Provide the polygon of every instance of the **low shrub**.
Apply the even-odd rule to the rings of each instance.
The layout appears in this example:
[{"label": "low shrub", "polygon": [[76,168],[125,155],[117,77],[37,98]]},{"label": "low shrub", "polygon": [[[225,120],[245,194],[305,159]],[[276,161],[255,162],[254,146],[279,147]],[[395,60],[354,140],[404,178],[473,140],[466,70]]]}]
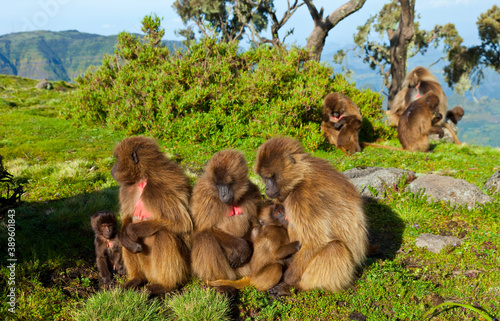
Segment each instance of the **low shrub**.
[{"label": "low shrub", "polygon": [[144,39],[124,32],[119,35],[115,54],[105,56],[101,67],[90,70],[82,77],[78,78],[79,88],[74,93],[73,101],[64,113],[83,122],[105,124],[113,128],[126,129],[128,134],[145,134],[175,143],[178,142],[208,146],[216,150],[222,147],[255,148],[272,136],[283,135],[294,137],[302,141],[306,148],[312,150],[327,146],[320,130],[322,100],[329,92],[336,91],[344,93],[357,103],[366,119],[362,131],[362,137],[366,140],[391,137],[392,132],[383,127],[380,95],[368,90],[360,91],[338,74],[334,76],[332,68],[309,59],[307,50],[294,47],[288,50],[264,46],[240,52],[237,43],[220,42],[212,38],[204,38],[184,51],[171,52],[158,41],[165,32],[160,29],[159,18],[146,16],[143,21]]}]

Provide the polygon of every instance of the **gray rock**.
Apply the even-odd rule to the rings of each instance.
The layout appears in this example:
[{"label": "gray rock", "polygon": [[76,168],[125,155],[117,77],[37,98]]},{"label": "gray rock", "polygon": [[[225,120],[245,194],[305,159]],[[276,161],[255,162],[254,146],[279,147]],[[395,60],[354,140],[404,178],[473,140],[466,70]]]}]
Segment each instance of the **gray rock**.
[{"label": "gray rock", "polygon": [[496,193],[500,191],[500,171],[496,171],[487,181],[484,186],[484,189],[491,190],[491,192]]},{"label": "gray rock", "polygon": [[[367,197],[373,197],[380,199],[384,197],[386,189],[397,186],[405,176],[409,181],[415,178],[415,172],[394,168],[368,167],[365,168],[355,168],[344,172],[344,173],[358,189],[361,195]],[[376,195],[373,194],[367,186],[370,186],[377,191]]]},{"label": "gray rock", "polygon": [[49,90],[53,88],[52,82],[51,84],[47,79],[44,79],[40,81],[35,87],[39,89],[45,89]]},{"label": "gray rock", "polygon": [[452,245],[457,246],[461,245],[461,241],[459,238],[448,236],[442,236],[424,233],[417,238],[416,243],[416,247],[426,247],[430,252],[439,253],[445,246]]},{"label": "gray rock", "polygon": [[448,202],[453,205],[455,204],[466,205],[469,209],[473,208],[476,204],[483,204],[491,202],[491,198],[485,194],[476,186],[462,179],[458,179],[434,174],[429,174],[427,175],[421,176],[407,186],[406,190],[414,193],[418,193],[422,192],[425,195],[429,196],[429,200],[437,202],[441,201]]}]

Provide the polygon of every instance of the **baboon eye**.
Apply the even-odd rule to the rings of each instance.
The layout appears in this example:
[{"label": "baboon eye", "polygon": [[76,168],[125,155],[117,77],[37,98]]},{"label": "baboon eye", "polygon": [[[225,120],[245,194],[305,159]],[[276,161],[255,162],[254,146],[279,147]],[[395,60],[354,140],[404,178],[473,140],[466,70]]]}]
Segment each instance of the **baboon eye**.
[{"label": "baboon eye", "polygon": [[139,159],[136,151],[133,151],[131,156],[134,163],[135,164],[137,164],[139,161]]}]

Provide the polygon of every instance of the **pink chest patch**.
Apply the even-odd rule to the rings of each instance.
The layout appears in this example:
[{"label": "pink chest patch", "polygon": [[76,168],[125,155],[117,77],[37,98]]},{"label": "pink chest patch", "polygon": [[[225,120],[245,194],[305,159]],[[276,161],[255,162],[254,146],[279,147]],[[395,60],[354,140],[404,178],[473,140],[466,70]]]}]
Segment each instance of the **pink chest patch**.
[{"label": "pink chest patch", "polygon": [[329,117],[331,118],[331,121],[336,122],[340,120],[341,118],[342,120],[343,115],[340,115],[338,118],[333,116]]},{"label": "pink chest patch", "polygon": [[150,212],[146,210],[144,203],[142,200],[142,193],[144,189],[147,184],[147,181],[143,181],[138,183],[138,186],[140,190],[140,195],[138,200],[135,206],[134,213],[134,218],[139,221],[145,220],[150,218],[151,217],[151,213]]},{"label": "pink chest patch", "polygon": [[233,205],[228,215],[226,216],[230,217],[232,216],[244,214],[243,213],[241,208],[234,205]]},{"label": "pink chest patch", "polygon": [[106,247],[108,248],[113,247],[113,242],[112,244],[109,240],[105,240],[107,241]]}]

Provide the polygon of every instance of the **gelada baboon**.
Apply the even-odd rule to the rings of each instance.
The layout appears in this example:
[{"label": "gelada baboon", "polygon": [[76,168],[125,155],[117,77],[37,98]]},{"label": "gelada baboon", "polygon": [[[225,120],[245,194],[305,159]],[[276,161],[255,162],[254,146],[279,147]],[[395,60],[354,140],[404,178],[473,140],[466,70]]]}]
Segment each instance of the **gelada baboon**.
[{"label": "gelada baboon", "polygon": [[252,248],[249,242],[251,229],[257,224],[257,216],[261,202],[261,195],[258,187],[249,180],[247,162],[242,153],[234,150],[224,150],[215,154],[206,165],[205,173],[198,179],[194,187],[191,203],[191,209],[193,217],[195,230],[191,255],[193,273],[205,282],[222,279],[232,280],[248,274],[248,263],[252,254]]},{"label": "gelada baboon", "polygon": [[[325,97],[323,105],[321,130],[329,143],[340,149],[353,153],[356,151],[360,151],[358,140],[358,134],[361,127],[362,118],[359,109],[351,99],[339,93],[330,93]],[[348,122],[341,120],[346,117],[352,118]],[[339,135],[344,136],[340,139],[342,144],[339,144]],[[354,125],[354,129],[350,127]]]},{"label": "gelada baboon", "polygon": [[272,138],[259,147],[255,169],[265,182],[265,193],[270,198],[276,199],[283,204],[289,224],[288,226],[290,241],[300,241],[301,248],[284,274],[284,281],[273,288],[272,292],[279,295],[289,294],[289,288],[293,287],[301,291],[316,289],[323,289],[331,291],[342,291],[353,281],[357,264],[362,264],[367,252],[367,227],[361,198],[357,190],[345,176],[336,170],[325,160],[313,157],[304,151],[299,142],[290,138]]},{"label": "gelada baboon", "polygon": [[334,127],[339,129],[339,133],[337,141],[337,147],[345,153],[353,154],[356,152],[361,152],[361,148],[358,139],[358,134],[361,128],[362,124],[361,120],[358,119],[357,116],[345,116],[336,123],[335,123]]},{"label": "gelada baboon", "polygon": [[117,221],[115,216],[112,212],[106,211],[101,211],[92,215],[90,219],[92,228],[94,232],[95,236],[94,242],[96,258],[97,268],[104,284],[107,284],[111,282],[112,276],[111,271],[116,271],[122,275],[126,274],[125,267],[122,258],[122,247],[118,237]]},{"label": "gelada baboon", "polygon": [[[429,92],[433,92],[439,99],[439,113],[444,116],[447,114],[448,104],[446,96],[436,77],[426,68],[419,66],[410,71],[406,76],[403,82],[402,87],[394,99],[390,108],[386,113],[393,127],[398,127],[399,121],[403,113],[412,102]],[[455,133],[451,128],[449,124],[445,122],[445,118],[444,117],[434,125],[447,128],[450,131],[455,143],[460,145],[461,143]]]},{"label": "gelada baboon", "polygon": [[403,149],[411,151],[422,151],[424,152],[429,150],[429,134],[438,134],[441,138],[444,134],[442,127],[436,127],[435,124],[439,123],[443,117],[439,110],[439,99],[433,92],[429,92],[419,99],[412,102],[404,112],[399,121],[398,128],[398,138],[403,148]]},{"label": "gelada baboon", "polygon": [[458,121],[460,121],[464,115],[465,113],[462,107],[458,106],[456,106],[452,109],[447,111],[446,116],[446,118],[450,120],[453,124],[457,125]]},{"label": "gelada baboon", "polygon": [[286,228],[279,222],[284,220],[283,212],[276,209],[274,204],[266,204],[259,215],[259,221],[262,225],[253,227],[251,237],[254,249],[249,265],[250,269],[250,274],[239,280],[234,281],[228,280],[220,280],[208,282],[209,286],[229,286],[240,289],[250,285],[261,291],[266,291],[278,284],[282,277],[283,271],[286,267],[286,260],[298,251],[299,246],[299,242],[295,241],[290,243]]},{"label": "gelada baboon", "polygon": [[126,138],[115,147],[114,154],[116,161],[111,173],[120,186],[119,196],[122,218],[121,241],[124,248],[123,257],[130,281],[125,284],[125,288],[135,288],[149,281],[147,288],[152,294],[159,294],[173,290],[187,281],[190,274],[189,247],[193,224],[189,211],[190,186],[189,180],[178,164],[168,159],[161,151],[157,143],[152,139],[140,136]]}]

